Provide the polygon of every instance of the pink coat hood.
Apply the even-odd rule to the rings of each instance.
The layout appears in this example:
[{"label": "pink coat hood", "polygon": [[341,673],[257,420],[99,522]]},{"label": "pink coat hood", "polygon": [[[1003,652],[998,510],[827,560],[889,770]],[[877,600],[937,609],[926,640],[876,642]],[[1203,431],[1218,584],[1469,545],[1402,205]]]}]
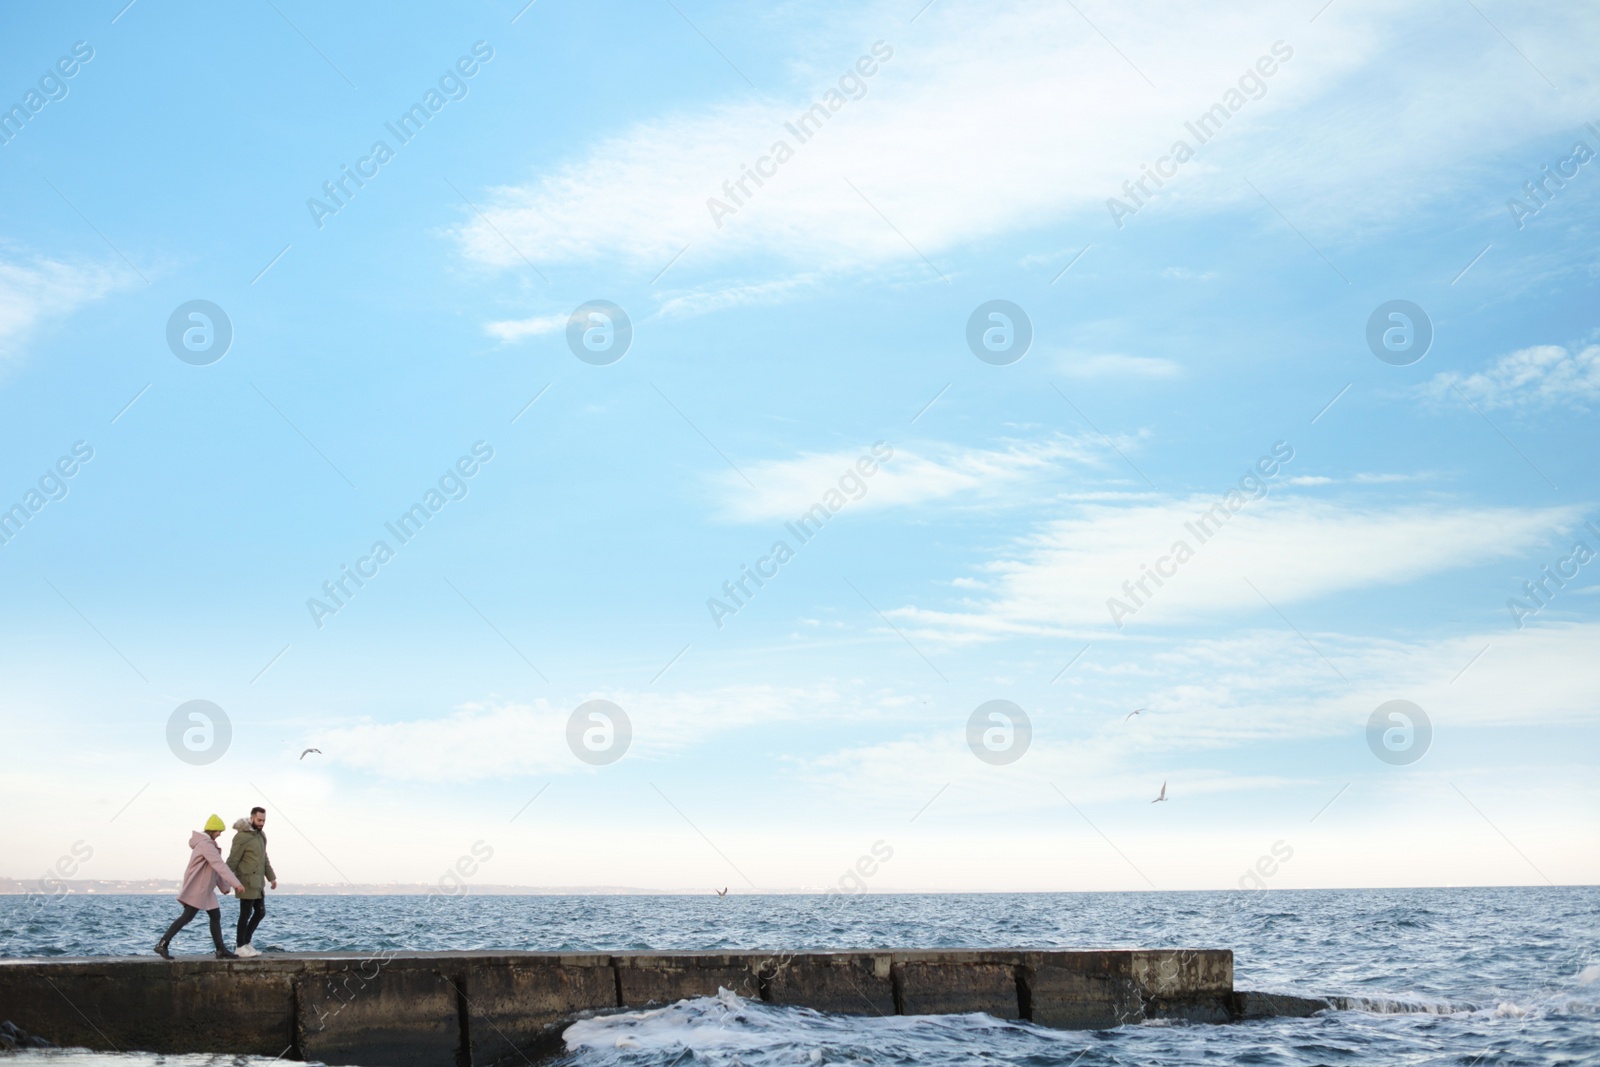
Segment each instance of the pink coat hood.
[{"label": "pink coat hood", "polygon": [[233,889],[241,888],[241,883],[225,863],[218,847],[208,834],[202,831],[194,831],[188,843],[192,851],[178,898],[179,902],[203,911],[210,911],[220,906],[215,893],[216,888],[225,885]]}]

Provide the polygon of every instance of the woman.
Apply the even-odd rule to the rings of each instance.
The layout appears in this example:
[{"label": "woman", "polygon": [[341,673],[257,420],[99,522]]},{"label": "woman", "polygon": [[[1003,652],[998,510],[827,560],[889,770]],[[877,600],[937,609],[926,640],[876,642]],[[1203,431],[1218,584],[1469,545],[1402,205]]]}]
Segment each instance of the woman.
[{"label": "woman", "polygon": [[172,959],[169,948],[172,938],[192,920],[199,911],[207,911],[216,957],[222,959],[238,958],[227,949],[222,938],[219,903],[214,892],[219,887],[225,893],[243,886],[223,860],[216,841],[225,828],[224,820],[212,813],[203,831],[193,832],[189,844],[192,851],[178,899],[184,906],[183,914],[167,930],[155,947],[156,953],[166,959]]}]

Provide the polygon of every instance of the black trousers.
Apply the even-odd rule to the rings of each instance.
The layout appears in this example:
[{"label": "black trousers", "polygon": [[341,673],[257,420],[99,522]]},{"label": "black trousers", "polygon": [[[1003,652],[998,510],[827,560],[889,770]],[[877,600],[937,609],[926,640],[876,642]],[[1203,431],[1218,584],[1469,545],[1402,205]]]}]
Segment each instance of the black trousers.
[{"label": "black trousers", "polygon": [[236,945],[241,946],[251,943],[255,931],[265,914],[265,896],[261,898],[239,900],[240,907],[236,932]]},{"label": "black trousers", "polygon": [[[199,909],[189,905],[184,905],[184,909],[180,918],[174,921],[163,936],[162,943],[167,945],[198,913]],[[221,928],[221,912],[220,907],[207,910],[211,936],[217,951],[225,951]]]}]

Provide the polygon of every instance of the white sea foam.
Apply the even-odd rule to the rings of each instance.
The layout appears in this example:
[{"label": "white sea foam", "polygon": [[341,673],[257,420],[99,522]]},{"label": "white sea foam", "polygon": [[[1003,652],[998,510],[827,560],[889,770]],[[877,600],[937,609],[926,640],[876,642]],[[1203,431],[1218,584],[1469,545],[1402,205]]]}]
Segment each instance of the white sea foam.
[{"label": "white sea foam", "polygon": [[767,1027],[752,1024],[745,999],[724,988],[713,998],[699,997],[658,1008],[609,1014],[578,1021],[565,1030],[563,1037],[569,1051],[585,1048],[671,1049],[688,1048],[697,1050],[757,1048],[768,1042]]},{"label": "white sea foam", "polygon": [[1430,999],[1413,1000],[1380,996],[1337,996],[1329,998],[1338,1010],[1365,1012],[1371,1014],[1424,1014],[1447,1015],[1472,1012],[1480,1009],[1477,1005],[1453,1003]]},{"label": "white sea foam", "polygon": [[697,1062],[754,1064],[835,1061],[848,1062],[869,1050],[891,1048],[912,1054],[944,1047],[993,1047],[1018,1036],[1071,1055],[1085,1047],[1082,1035],[1002,1019],[979,1013],[932,1016],[865,1016],[831,1015],[800,1007],[771,1005],[744,998],[724,988],[714,997],[696,997],[652,1009],[609,1013],[574,1022],[562,1034],[568,1052],[626,1049],[633,1053],[663,1052],[677,1054],[693,1051]]}]

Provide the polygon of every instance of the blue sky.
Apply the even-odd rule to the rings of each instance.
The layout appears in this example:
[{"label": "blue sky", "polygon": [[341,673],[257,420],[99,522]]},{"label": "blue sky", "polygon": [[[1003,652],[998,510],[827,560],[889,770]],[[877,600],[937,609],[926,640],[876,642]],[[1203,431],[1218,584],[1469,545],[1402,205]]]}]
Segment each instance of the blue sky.
[{"label": "blue sky", "polygon": [[[82,877],[176,877],[188,832],[211,812],[272,808],[276,867],[294,881],[430,881],[480,838],[496,847],[483,882],[685,889],[827,887],[878,839],[894,845],[871,889],[1221,889],[1281,840],[1295,848],[1272,886],[1593,882],[1600,565],[1576,560],[1575,541],[1600,552],[1594,413],[1600,398],[1596,255],[1600,92],[1585,50],[1600,17],[1581,4],[1407,3],[778,6],[463,3],[446,14],[261,2],[231,7],[139,1],[7,14],[0,105],[21,107],[0,146],[0,504],[27,512],[0,552],[0,710],[7,740],[8,876],[34,878],[81,839],[95,848]],[[621,759],[595,767],[568,749],[568,717],[592,698],[623,707],[633,736]],[[1392,366],[1367,346],[1368,317],[1393,299],[1421,306],[1434,334],[1423,359]],[[1025,356],[996,366],[967,348],[968,316],[997,298],[1022,307],[1033,333]],[[633,337],[622,359],[595,366],[568,348],[568,317],[594,299],[624,308]],[[1368,748],[1368,719],[1391,699],[1421,706],[1434,732],[1422,758],[1392,766]],[[168,750],[168,718],[190,699],[221,706],[233,732],[221,757],[196,766]],[[1013,762],[981,761],[966,743],[974,708],[1000,698],[1025,709],[1032,741]],[[196,366],[168,347],[168,319],[194,299],[220,306],[233,331],[225,356]],[[786,530],[877,446],[880,464],[807,544]],[[782,540],[794,554],[719,627],[707,603]],[[332,615],[307,607],[381,539],[394,554]],[[1518,625],[1506,603],[1546,566],[1579,569]],[[1173,575],[1116,624],[1107,601],[1158,564]],[[444,479],[441,505],[404,545],[385,529]],[[1203,545],[1183,525],[1221,502],[1229,517]],[[786,128],[816,103],[829,117],[803,142]],[[420,102],[428,119],[403,142],[389,127]],[[1226,496],[1262,460],[1257,496]],[[368,174],[330,203],[343,167]]]}]

